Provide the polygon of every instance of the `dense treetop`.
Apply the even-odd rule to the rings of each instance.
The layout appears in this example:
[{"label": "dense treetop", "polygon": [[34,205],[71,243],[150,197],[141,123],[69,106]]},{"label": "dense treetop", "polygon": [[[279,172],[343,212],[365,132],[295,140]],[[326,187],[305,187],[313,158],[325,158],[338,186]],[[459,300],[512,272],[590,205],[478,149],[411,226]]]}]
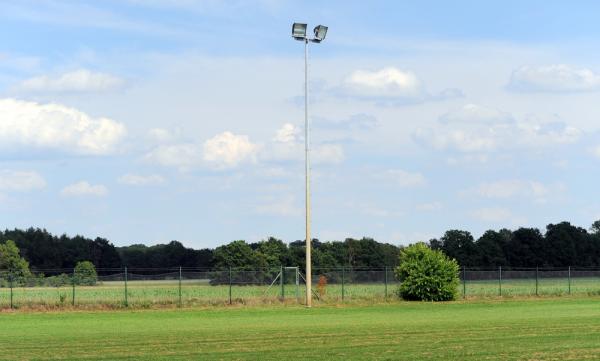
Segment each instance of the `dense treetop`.
[{"label": "dense treetop", "polygon": [[[109,240],[102,238],[89,239],[81,236],[53,235],[43,229],[30,228],[0,231],[0,245],[10,240],[14,241],[24,259],[29,262],[31,270],[58,269],[71,269],[80,261],[90,261],[98,268],[114,268],[127,266],[134,268],[185,267],[219,268],[232,267],[255,268],[286,266],[304,266],[304,241],[287,243],[272,237],[256,243],[249,243],[242,240],[237,240],[213,249],[197,249],[188,248],[178,241],[151,246],[136,244],[124,247],[115,247]],[[520,267],[563,267],[567,266],[600,267],[600,220],[591,225],[590,231],[566,222],[548,225],[544,233],[535,228],[489,230],[476,240],[467,230],[448,230],[442,237],[428,241],[431,248],[440,250],[458,261],[461,266],[476,267],[495,267],[499,266]],[[357,239],[348,238],[343,241],[325,241],[313,240],[313,267],[318,268],[342,267],[365,268],[376,268],[397,265],[401,247],[367,238]]]}]

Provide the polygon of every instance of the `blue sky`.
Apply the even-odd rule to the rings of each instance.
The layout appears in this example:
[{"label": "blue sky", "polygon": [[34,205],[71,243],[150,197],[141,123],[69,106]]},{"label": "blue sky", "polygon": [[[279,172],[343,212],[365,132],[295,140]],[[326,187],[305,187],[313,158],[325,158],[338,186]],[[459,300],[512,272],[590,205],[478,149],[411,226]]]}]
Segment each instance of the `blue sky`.
[{"label": "blue sky", "polygon": [[477,236],[489,228],[540,226],[564,220],[586,227],[600,217],[600,201],[595,197],[600,161],[600,46],[595,16],[600,8],[595,2],[514,1],[324,2],[254,1],[0,1],[0,216],[2,228],[41,226],[52,232],[107,237],[118,245],[137,243],[155,244],[176,239],[192,247],[212,247],[236,239],[255,241],[272,235],[290,241],[303,238],[303,47],[289,36],[294,20],[331,27],[325,42],[310,47],[313,137],[313,231],[322,241],[367,236],[398,245],[436,237],[452,227],[469,230]]}]

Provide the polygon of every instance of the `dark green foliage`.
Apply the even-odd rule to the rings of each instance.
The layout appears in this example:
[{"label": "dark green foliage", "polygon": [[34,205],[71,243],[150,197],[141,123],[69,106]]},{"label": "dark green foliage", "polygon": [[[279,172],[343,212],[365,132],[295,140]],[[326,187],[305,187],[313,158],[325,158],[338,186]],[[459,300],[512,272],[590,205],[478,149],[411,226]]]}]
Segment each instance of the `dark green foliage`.
[{"label": "dark green foliage", "polygon": [[63,273],[56,275],[43,278],[38,278],[38,285],[40,286],[57,287],[61,287],[72,284],[72,281],[70,276],[64,273]]},{"label": "dark green foliage", "polygon": [[567,222],[562,222],[558,224],[549,224],[546,231],[544,248],[545,250],[544,265],[549,264],[548,260],[552,260],[552,266],[557,267],[563,267],[571,265],[584,266],[592,266],[596,261],[593,256],[594,251],[591,242],[591,238],[585,229],[574,226]]},{"label": "dark green foliage", "polygon": [[[235,241],[214,249],[194,249],[186,247],[178,241],[150,246],[139,244],[118,248],[104,238],[91,239],[80,236],[55,236],[42,229],[30,228],[26,230],[7,230],[0,233],[0,244],[12,238],[20,251],[20,256],[29,263],[32,271],[50,269],[71,269],[80,261],[89,260],[97,268],[117,268],[127,266],[131,268],[172,268],[176,267],[213,268],[241,267],[250,268],[275,268],[281,265],[305,268],[305,241],[299,240],[287,244],[281,240],[271,237],[263,241],[249,244],[244,241]],[[565,267],[569,266],[590,267],[600,267],[600,220],[592,224],[589,231],[566,222],[547,225],[545,235],[536,228],[520,228],[513,231],[504,228],[499,231],[489,230],[476,240],[469,232],[461,230],[448,230],[441,238],[429,240],[430,248],[442,251],[449,256],[456,259],[461,266],[495,268],[499,266],[512,267]],[[351,280],[360,280],[361,274],[352,270],[397,266],[399,253],[402,247],[365,238],[358,239],[348,238],[343,241],[332,241],[322,242],[316,239],[312,241],[313,269],[320,270],[345,267]]]},{"label": "dark green foliage", "polygon": [[267,265],[265,257],[252,249],[244,240],[237,240],[225,245],[217,247],[214,252],[214,263],[217,268],[226,268],[231,267],[236,268],[251,269],[262,268]]},{"label": "dark green foliage", "polygon": [[509,243],[511,239],[511,231],[504,229],[499,231],[489,230],[484,233],[475,243],[475,247],[478,251],[474,256],[476,265],[485,265],[494,267],[497,266],[505,266],[509,264],[506,258],[505,251],[509,246]]},{"label": "dark green foliage", "polygon": [[206,249],[196,250],[184,247],[179,241],[171,241],[170,243],[151,246],[147,246],[142,244],[136,244],[129,246],[117,248],[121,261],[122,265],[134,268],[173,267],[212,267],[213,250]]},{"label": "dark green foliage", "polygon": [[21,257],[19,248],[16,245],[12,240],[7,240],[4,244],[0,244],[0,270],[2,271],[0,274],[0,278],[4,279],[9,284],[22,284],[31,275],[28,262]]},{"label": "dark green foliage", "polygon": [[433,239],[429,241],[431,248],[441,250],[458,261],[461,266],[474,267],[495,267],[499,266],[520,267],[565,267],[569,266],[590,267],[600,267],[600,221],[595,221],[591,227],[591,234],[582,228],[574,226],[567,222],[547,225],[545,235],[535,228],[520,228],[514,231],[503,229],[499,231],[487,230],[475,243],[469,232],[454,230],[446,232],[444,236],[439,239]]},{"label": "dark green foliage", "polygon": [[473,266],[477,264],[477,260],[476,247],[473,236],[468,231],[454,230],[448,230],[439,241],[431,242],[431,247],[434,249],[440,249],[447,255],[452,258],[456,259],[458,263],[464,266]]},{"label": "dark green foliage", "polygon": [[80,285],[91,286],[96,285],[98,278],[96,270],[93,264],[89,261],[79,261],[75,267],[74,272],[74,279],[76,285]]},{"label": "dark green foliage", "polygon": [[255,252],[257,252],[258,259],[260,263],[264,262],[267,267],[275,267],[283,265],[288,265],[289,263],[288,246],[281,240],[271,237],[270,236],[268,240],[259,242],[256,247]]},{"label": "dark green foliage", "polygon": [[459,270],[458,264],[455,259],[451,259],[439,250],[433,250],[423,243],[418,243],[403,249],[400,253],[400,264],[395,270],[395,275],[401,283],[398,290],[399,296],[407,300],[432,301],[447,301],[456,299],[459,280],[458,274]]},{"label": "dark green foliage", "polygon": [[14,240],[17,246],[21,251],[21,255],[28,261],[32,269],[42,269],[73,268],[78,261],[85,260],[90,260],[97,268],[116,267],[120,267],[121,263],[120,257],[115,248],[109,241],[103,238],[90,239],[79,236],[71,237],[64,235],[58,237],[51,234],[44,229],[38,229],[30,228],[26,230],[21,230],[17,229],[0,232],[0,242],[10,239]]}]

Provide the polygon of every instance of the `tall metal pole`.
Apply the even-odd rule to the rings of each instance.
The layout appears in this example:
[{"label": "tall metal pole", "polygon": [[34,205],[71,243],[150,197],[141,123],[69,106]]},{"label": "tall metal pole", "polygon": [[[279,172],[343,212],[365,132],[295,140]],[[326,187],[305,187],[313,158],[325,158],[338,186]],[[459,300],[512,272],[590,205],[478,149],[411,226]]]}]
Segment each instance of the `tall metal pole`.
[{"label": "tall metal pole", "polygon": [[310,228],[311,224],[310,219],[310,162],[309,157],[310,153],[309,124],[309,119],[308,114],[309,110],[308,103],[309,103],[308,94],[309,89],[308,80],[308,46],[309,40],[305,39],[305,87],[305,207],[306,245],[306,307],[312,307],[312,285],[311,252],[311,239]]}]

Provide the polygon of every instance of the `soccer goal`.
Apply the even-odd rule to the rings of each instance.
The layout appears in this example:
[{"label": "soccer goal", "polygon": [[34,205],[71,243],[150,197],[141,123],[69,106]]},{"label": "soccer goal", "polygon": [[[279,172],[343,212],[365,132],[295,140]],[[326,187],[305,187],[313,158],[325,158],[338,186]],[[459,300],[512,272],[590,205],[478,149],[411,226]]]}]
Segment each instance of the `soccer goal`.
[{"label": "soccer goal", "polygon": [[269,286],[265,291],[263,295],[266,295],[272,288],[279,287],[280,289],[280,299],[285,301],[286,295],[286,286],[293,288],[293,295],[296,297],[297,301],[300,301],[300,273],[298,267],[281,267],[280,271]]}]

